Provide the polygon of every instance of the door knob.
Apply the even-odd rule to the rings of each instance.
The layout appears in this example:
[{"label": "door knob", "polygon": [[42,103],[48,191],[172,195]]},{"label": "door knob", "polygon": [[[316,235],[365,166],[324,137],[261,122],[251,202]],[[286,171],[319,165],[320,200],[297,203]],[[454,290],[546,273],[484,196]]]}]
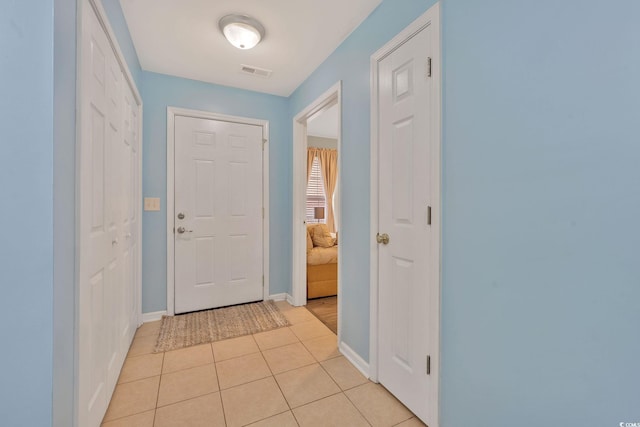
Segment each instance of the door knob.
[{"label": "door knob", "polygon": [[185,214],[181,212],[177,214],[177,218],[181,220],[183,220],[185,218]]},{"label": "door knob", "polygon": [[178,234],[191,233],[194,231],[192,230],[186,230],[185,227],[181,226],[176,229],[176,230]]},{"label": "door knob", "polygon": [[376,237],[377,242],[386,245],[388,244],[390,239],[388,234],[384,233],[385,234],[380,234],[378,233]]}]

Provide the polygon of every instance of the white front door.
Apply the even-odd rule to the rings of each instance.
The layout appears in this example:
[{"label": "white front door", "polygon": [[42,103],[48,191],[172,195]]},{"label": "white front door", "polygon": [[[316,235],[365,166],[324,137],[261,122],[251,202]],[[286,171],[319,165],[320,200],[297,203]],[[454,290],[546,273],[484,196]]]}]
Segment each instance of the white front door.
[{"label": "white front door", "polygon": [[436,425],[433,418],[437,399],[437,381],[431,371],[437,366],[437,314],[432,311],[437,305],[439,283],[433,270],[438,265],[434,260],[437,255],[436,212],[431,208],[434,204],[434,164],[438,141],[434,140],[433,126],[438,126],[438,117],[433,107],[433,100],[438,93],[429,69],[429,57],[435,73],[434,28],[431,24],[413,36],[378,63],[379,184],[378,203],[379,233],[389,235],[388,243],[378,241],[378,322],[379,326],[378,347],[378,380],[393,394],[428,425]]},{"label": "white front door", "polygon": [[175,259],[175,314],[255,301],[263,299],[263,205],[262,182],[263,130],[261,126],[200,118],[175,116],[175,208],[174,217]]}]

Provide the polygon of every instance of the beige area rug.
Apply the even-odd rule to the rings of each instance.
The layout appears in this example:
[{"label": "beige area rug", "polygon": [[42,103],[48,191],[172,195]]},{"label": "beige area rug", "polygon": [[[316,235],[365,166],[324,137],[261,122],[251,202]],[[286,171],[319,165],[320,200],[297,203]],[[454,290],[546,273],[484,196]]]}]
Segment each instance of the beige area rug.
[{"label": "beige area rug", "polygon": [[155,353],[177,349],[270,330],[291,325],[272,300],[263,302],[253,303],[173,316],[164,316],[155,349]]}]

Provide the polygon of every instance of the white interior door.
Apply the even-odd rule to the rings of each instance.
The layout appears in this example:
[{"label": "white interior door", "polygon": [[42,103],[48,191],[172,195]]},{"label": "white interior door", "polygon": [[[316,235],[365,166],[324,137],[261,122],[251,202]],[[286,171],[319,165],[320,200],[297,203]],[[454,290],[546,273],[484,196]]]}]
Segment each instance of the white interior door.
[{"label": "white interior door", "polygon": [[435,368],[437,355],[437,313],[432,313],[439,284],[434,278],[433,268],[438,268],[434,260],[438,255],[437,235],[433,232],[435,213],[428,207],[433,205],[434,162],[435,144],[433,126],[438,126],[438,117],[433,110],[433,97],[438,95],[430,72],[429,58],[435,58],[433,26],[427,26],[379,62],[378,73],[379,102],[378,111],[379,137],[379,185],[378,206],[379,232],[389,236],[388,243],[378,241],[378,307],[379,334],[378,339],[378,380],[428,425],[435,425],[433,418],[437,396],[437,384],[428,364]]},{"label": "white interior door", "polygon": [[263,300],[263,203],[262,182],[263,130],[261,126],[200,118],[175,116],[175,203],[174,222],[175,254],[175,313],[182,313],[254,301]]},{"label": "white interior door", "polygon": [[139,163],[138,106],[127,83],[108,38],[93,9],[86,2],[82,8],[80,92],[80,132],[78,156],[78,257],[79,273],[78,296],[78,425],[91,427],[100,425],[118,378],[124,360],[137,326],[137,273],[138,269]]},{"label": "white interior door", "polygon": [[129,344],[137,326],[138,306],[138,301],[136,293],[140,267],[139,250],[139,221],[141,194],[140,169],[140,126],[139,109],[132,91],[128,84],[124,84],[123,91],[123,121],[122,156],[120,161],[121,173],[121,190],[119,194],[121,210],[119,215],[122,226],[122,240],[119,245],[122,251],[123,261],[122,289],[118,306],[122,311],[120,318],[119,332],[120,346],[128,350]]},{"label": "white interior door", "polygon": [[[104,291],[104,336],[107,352],[107,390],[113,390],[120,372],[119,359],[120,350],[119,328],[108,323],[110,318],[121,322],[126,318],[122,314],[124,309],[120,305],[122,295],[132,284],[128,283],[125,276],[125,254],[129,253],[122,238],[126,228],[126,217],[124,211],[123,194],[128,194],[123,187],[125,181],[127,148],[124,137],[123,118],[125,111],[123,103],[124,89],[124,79],[114,54],[108,44],[99,46],[102,50],[98,51],[98,44],[94,44],[93,52],[98,55],[106,54],[107,59],[106,63],[105,86],[99,85],[99,79],[95,79],[96,90],[106,95],[106,145],[99,150],[94,151],[94,161],[101,163],[101,168],[92,169],[93,177],[105,190],[102,207],[104,210],[107,227],[107,238],[106,245],[109,249],[107,264],[107,273]],[[103,31],[100,37],[102,42],[106,42],[106,36]],[[94,32],[99,33],[103,30],[99,25]],[[99,61],[95,61],[91,66],[102,65]],[[95,175],[102,172],[102,176]]]}]

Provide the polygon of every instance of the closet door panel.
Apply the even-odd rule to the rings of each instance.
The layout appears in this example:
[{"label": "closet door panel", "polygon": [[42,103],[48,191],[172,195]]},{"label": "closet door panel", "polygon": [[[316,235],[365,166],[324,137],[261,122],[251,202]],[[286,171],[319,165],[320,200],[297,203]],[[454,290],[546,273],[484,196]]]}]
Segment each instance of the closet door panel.
[{"label": "closet door panel", "polygon": [[90,3],[86,0],[81,2],[79,90],[79,131],[77,160],[78,204],[77,230],[78,236],[77,260],[78,266],[77,305],[77,363],[76,368],[77,426],[99,427],[105,414],[137,326],[138,314],[139,257],[138,252],[140,179],[137,132],[139,107],[107,34]]}]

